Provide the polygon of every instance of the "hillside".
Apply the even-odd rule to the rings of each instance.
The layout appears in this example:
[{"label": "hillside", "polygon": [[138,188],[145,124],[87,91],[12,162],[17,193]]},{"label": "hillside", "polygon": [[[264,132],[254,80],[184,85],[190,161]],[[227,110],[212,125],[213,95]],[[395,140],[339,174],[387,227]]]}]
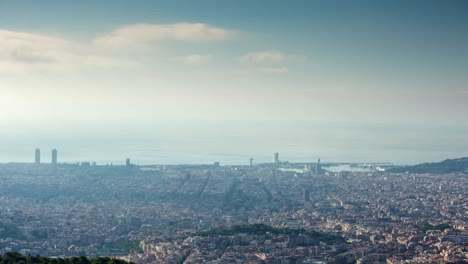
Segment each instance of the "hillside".
[{"label": "hillside", "polygon": [[404,173],[406,172],[411,173],[429,173],[436,174],[453,173],[457,172],[460,173],[464,173],[468,174],[468,156],[463,158],[453,159],[448,159],[440,162],[430,163],[425,163],[412,166],[405,166],[388,169],[389,172]]},{"label": "hillside", "polygon": [[228,227],[222,227],[216,228],[206,231],[199,232],[194,234],[194,236],[200,236],[204,237],[213,236],[232,236],[238,234],[246,234],[260,236],[270,233],[273,235],[287,235],[294,236],[303,235],[308,236],[322,242],[331,243],[329,244],[337,243],[341,243],[345,241],[342,237],[321,233],[314,231],[308,231],[301,229],[277,228],[262,224],[247,224],[245,225],[235,225]]}]

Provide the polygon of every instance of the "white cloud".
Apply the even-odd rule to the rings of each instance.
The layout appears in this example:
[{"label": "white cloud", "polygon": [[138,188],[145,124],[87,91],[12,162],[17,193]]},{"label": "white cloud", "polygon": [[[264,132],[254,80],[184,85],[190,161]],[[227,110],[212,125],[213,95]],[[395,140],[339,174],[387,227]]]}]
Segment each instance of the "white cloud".
[{"label": "white cloud", "polygon": [[118,48],[130,48],[151,46],[160,41],[169,40],[183,41],[200,42],[205,42],[220,41],[225,39],[233,33],[229,30],[228,30],[201,23],[177,23],[173,24],[138,24],[130,25],[119,28],[108,34],[97,38],[93,41],[96,46]]},{"label": "white cloud", "polygon": [[[112,67],[133,67],[138,65],[143,66],[147,62],[148,52],[147,46],[154,50],[155,44],[160,44],[160,41],[169,40],[195,42],[210,42],[224,40],[234,32],[202,23],[176,23],[174,24],[137,24],[122,27],[112,32],[86,42],[79,42],[71,41],[58,37],[44,34],[12,31],[0,29],[0,72],[21,73],[28,71],[46,71],[50,70],[62,72],[68,70],[93,69],[89,67],[101,67],[105,69]],[[209,60],[212,56],[200,54],[193,54],[176,59],[188,64],[200,64]],[[115,50],[110,47],[119,48],[123,47],[127,48],[124,53],[122,49]]]},{"label": "white cloud", "polygon": [[211,55],[204,55],[196,54],[193,54],[182,57],[175,58],[179,61],[183,62],[187,64],[192,64],[192,65],[205,63],[206,62],[211,59]]},{"label": "white cloud", "polygon": [[256,69],[258,70],[265,73],[275,73],[280,74],[289,72],[287,67],[261,67]]},{"label": "white cloud", "polygon": [[254,70],[259,72],[268,73],[283,74],[288,72],[290,70],[285,65],[289,62],[297,62],[305,60],[305,57],[285,54],[279,51],[271,50],[265,51],[251,52],[240,56],[239,60],[244,63],[251,64]]},{"label": "white cloud", "polygon": [[33,45],[39,48],[49,48],[51,49],[68,45],[72,44],[71,43],[61,39],[45,35],[24,32],[20,32],[5,30],[0,29],[0,52],[7,51],[26,46],[29,47]]},{"label": "white cloud", "polygon": [[290,61],[301,61],[305,60],[305,57],[301,56],[288,55],[283,53],[279,51],[269,50],[265,51],[251,52],[241,56],[240,59],[241,62],[257,64],[279,64],[284,63]]},{"label": "white cloud", "polygon": [[241,62],[258,63],[280,63],[284,62],[287,58],[284,54],[278,51],[262,51],[258,52],[253,52],[245,54],[240,57]]},{"label": "white cloud", "polygon": [[0,72],[19,73],[32,70],[52,70],[61,71],[69,69],[92,66],[103,66],[107,67],[112,66],[124,66],[135,65],[130,61],[113,56],[102,56],[99,52],[88,45],[80,43],[71,42],[61,38],[42,34],[19,32],[0,29]]},{"label": "white cloud", "polygon": [[33,67],[45,64],[51,64],[57,61],[60,53],[72,47],[71,43],[68,42],[61,39],[44,35],[4,30],[0,30],[0,71],[22,71],[26,66]]}]

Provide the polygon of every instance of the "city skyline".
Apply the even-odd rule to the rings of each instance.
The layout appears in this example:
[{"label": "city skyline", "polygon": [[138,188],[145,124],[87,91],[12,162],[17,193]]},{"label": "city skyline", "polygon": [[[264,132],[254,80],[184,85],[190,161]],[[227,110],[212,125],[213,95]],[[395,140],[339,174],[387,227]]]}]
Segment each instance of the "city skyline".
[{"label": "city skyline", "polygon": [[[0,162],[28,159],[29,146],[39,144],[49,148],[76,149],[75,155],[63,153],[65,159],[84,159],[89,152],[112,158],[112,152],[125,153],[133,157],[148,156],[155,160],[163,155],[174,161],[183,152],[207,158],[192,158],[193,162],[209,160],[217,153],[239,157],[245,154],[257,157],[280,149],[294,159],[320,153],[324,159],[336,161],[367,162],[387,161],[402,164],[409,164],[467,156],[468,140],[465,135],[468,125],[466,117],[468,89],[467,34],[466,2],[462,1],[393,1],[389,3],[370,1],[303,1],[283,2],[241,1],[220,4],[215,1],[173,3],[169,1],[114,1],[110,3],[90,1],[24,1],[0,1],[0,117],[3,122],[0,126]],[[109,146],[113,140],[122,144]],[[181,161],[189,161],[190,157],[181,157]]]},{"label": "city skyline", "polygon": [[[55,147],[51,151],[50,162],[45,162],[41,161],[42,156],[40,148],[35,148],[34,155],[34,162],[36,165],[41,164],[50,164],[55,166],[59,164],[58,159],[58,151]],[[265,164],[282,165],[280,164],[289,165],[290,163],[294,164],[296,161],[288,161],[290,160],[282,161],[279,158],[279,152],[273,153],[273,158],[271,162],[268,162],[264,160],[260,160],[260,163],[254,164],[253,162],[254,158],[249,158],[247,162],[250,167],[254,165]],[[150,163],[132,164],[131,162],[131,158],[125,158],[124,165],[128,167],[132,165],[184,165],[184,163],[178,163],[171,164],[158,163],[156,160],[154,163]],[[98,165],[95,161],[84,160],[76,161],[66,160],[62,160],[61,164],[71,164],[92,163]],[[236,165],[245,166],[247,164],[239,163],[229,163],[225,165]],[[18,163],[14,159],[5,163]],[[118,162],[111,162],[111,164],[116,163],[114,164],[118,165],[123,162],[116,161]],[[220,165],[220,161],[214,161],[214,164]],[[320,164],[320,158],[318,158],[318,164]],[[109,165],[109,163],[104,164],[99,164],[100,165]],[[185,163],[188,165],[196,163]],[[305,163],[313,163],[312,161]],[[297,162],[299,163],[303,163],[305,162]],[[341,163],[346,163],[345,161]],[[317,173],[317,170],[314,172]]]}]

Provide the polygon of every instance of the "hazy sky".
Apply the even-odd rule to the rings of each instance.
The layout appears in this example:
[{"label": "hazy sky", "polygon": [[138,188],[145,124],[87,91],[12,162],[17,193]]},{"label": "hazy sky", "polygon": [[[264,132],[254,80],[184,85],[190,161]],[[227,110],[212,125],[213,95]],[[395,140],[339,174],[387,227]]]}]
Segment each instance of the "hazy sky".
[{"label": "hazy sky", "polygon": [[[177,160],[179,152],[191,154],[179,159],[190,163],[190,156],[206,156],[195,161],[207,161],[222,153],[241,159],[251,156],[268,159],[275,150],[286,154],[292,161],[314,159],[320,156],[332,161],[383,161],[412,163],[468,155],[468,3],[464,1],[225,1],[50,1],[0,0],[0,162],[28,159],[36,146],[48,151],[55,145],[67,160],[90,158],[107,161],[136,155],[146,162],[154,160]],[[228,163],[230,158],[219,158]]]}]

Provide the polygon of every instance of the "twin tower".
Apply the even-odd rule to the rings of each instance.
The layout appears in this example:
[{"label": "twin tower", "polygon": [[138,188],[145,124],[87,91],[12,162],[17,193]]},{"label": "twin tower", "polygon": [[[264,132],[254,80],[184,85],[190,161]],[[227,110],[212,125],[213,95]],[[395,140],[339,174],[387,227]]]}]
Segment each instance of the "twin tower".
[{"label": "twin tower", "polygon": [[[35,153],[35,164],[40,164],[41,156],[40,149],[38,148],[36,148]],[[58,150],[54,149],[52,151],[52,159],[51,161],[52,165],[57,165],[57,151]]]}]

